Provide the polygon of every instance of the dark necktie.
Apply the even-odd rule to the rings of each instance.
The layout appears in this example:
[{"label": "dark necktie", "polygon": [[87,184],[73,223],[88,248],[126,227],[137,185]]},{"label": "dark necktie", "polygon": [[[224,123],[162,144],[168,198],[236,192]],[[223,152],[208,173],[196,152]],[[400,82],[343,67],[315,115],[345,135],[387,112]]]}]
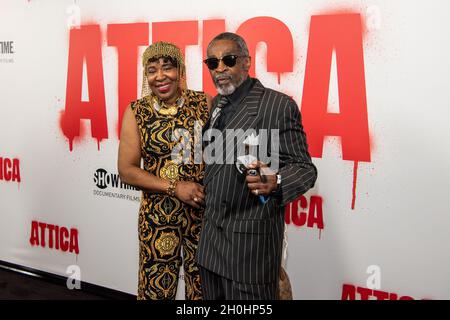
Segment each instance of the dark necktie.
[{"label": "dark necktie", "polygon": [[[227,97],[222,95],[216,107],[213,111],[209,120],[207,124],[203,129],[203,133],[205,136],[203,147],[205,148],[211,141],[211,129],[219,129],[218,124],[222,125],[222,123],[218,123],[221,119],[220,120],[222,113],[222,109],[229,101]],[[223,123],[223,118],[222,121]]]},{"label": "dark necktie", "polygon": [[229,99],[225,96],[221,96],[221,97],[217,105],[212,114],[210,128],[212,128],[222,130],[224,126],[224,121],[223,108],[229,103]]}]

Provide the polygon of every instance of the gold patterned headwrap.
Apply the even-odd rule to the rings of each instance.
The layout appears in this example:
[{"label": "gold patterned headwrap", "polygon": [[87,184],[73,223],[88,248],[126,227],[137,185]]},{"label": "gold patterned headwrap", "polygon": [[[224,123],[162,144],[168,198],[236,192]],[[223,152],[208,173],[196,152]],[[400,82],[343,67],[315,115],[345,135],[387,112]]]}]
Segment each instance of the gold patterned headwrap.
[{"label": "gold patterned headwrap", "polygon": [[142,86],[141,97],[145,97],[151,93],[151,89],[149,87],[147,77],[147,64],[150,59],[157,59],[167,57],[171,58],[177,62],[178,73],[179,77],[179,87],[181,90],[185,90],[187,86],[186,83],[186,69],[182,53],[180,49],[172,43],[160,41],[152,44],[145,50],[142,57],[143,69],[143,79]]}]

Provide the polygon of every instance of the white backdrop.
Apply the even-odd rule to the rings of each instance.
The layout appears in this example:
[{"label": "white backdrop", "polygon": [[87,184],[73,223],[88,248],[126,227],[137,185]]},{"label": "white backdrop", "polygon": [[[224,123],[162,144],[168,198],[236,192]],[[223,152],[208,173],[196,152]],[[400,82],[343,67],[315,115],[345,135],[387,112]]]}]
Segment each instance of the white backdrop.
[{"label": "white backdrop", "polygon": [[[371,151],[371,162],[359,162],[353,208],[354,161],[343,160],[340,137],[326,138],[321,157],[312,158],[319,171],[317,185],[304,196],[309,204],[312,196],[322,199],[323,230],[316,225],[298,226],[291,221],[287,226],[288,247],[286,265],[292,283],[295,299],[342,299],[344,285],[358,286],[357,299],[365,288],[421,299],[450,299],[449,199],[450,185],[450,149],[447,140],[450,130],[446,122],[450,119],[448,104],[450,62],[448,58],[450,29],[448,1],[439,0],[431,1],[283,1],[276,4],[268,0],[227,2],[187,1],[155,2],[143,1],[11,1],[0,0],[0,77],[0,156],[3,172],[0,176],[0,260],[6,261],[65,276],[70,265],[79,265],[83,281],[134,294],[137,290],[138,248],[137,235],[138,191],[115,187],[106,179],[106,189],[99,188],[97,170],[104,169],[109,174],[117,175],[118,71],[117,49],[106,42],[108,24],[148,22],[150,43],[153,22],[198,21],[198,44],[186,47],[189,88],[202,90],[202,20],[224,19],[227,31],[236,31],[246,20],[265,16],[279,19],[289,30],[293,40],[293,71],[281,74],[279,84],[277,73],[266,71],[266,45],[258,45],[255,58],[256,75],[266,86],[291,94],[301,107],[311,15],[358,13],[363,17],[365,83]],[[99,143],[91,135],[90,120],[82,120],[82,135],[75,140],[70,152],[69,141],[60,128],[61,115],[67,106],[66,95],[70,25],[99,24],[102,37],[101,43],[108,137]],[[32,220],[78,230],[79,254],[51,248],[31,245]],[[328,106],[330,112],[339,112],[336,62],[333,55]],[[20,183],[9,177],[9,160],[19,159]],[[82,100],[89,101],[88,77],[84,72]],[[141,84],[139,59],[137,91]],[[5,46],[12,42],[12,52]],[[181,288],[177,297],[184,296]],[[140,46],[139,55],[146,47]]]}]

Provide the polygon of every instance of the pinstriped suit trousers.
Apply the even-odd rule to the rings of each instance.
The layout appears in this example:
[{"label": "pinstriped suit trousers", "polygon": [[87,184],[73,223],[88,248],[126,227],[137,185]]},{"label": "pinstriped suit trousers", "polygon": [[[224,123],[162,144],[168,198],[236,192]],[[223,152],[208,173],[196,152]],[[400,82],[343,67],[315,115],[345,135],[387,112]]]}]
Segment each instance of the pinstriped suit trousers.
[{"label": "pinstriped suit trousers", "polygon": [[276,300],[278,295],[277,288],[278,290],[278,284],[277,282],[266,284],[250,284],[242,283],[225,278],[209,270],[199,266],[201,281],[203,285],[203,299],[206,300]]}]

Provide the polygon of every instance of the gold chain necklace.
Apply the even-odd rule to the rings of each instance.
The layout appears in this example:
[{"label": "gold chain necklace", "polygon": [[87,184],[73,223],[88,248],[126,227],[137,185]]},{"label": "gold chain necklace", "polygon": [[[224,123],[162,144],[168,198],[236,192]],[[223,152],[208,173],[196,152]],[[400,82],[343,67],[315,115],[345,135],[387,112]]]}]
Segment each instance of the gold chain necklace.
[{"label": "gold chain necklace", "polygon": [[162,115],[169,116],[173,116],[177,114],[179,108],[181,108],[185,101],[185,100],[182,96],[178,98],[175,104],[168,106],[163,102],[159,102],[157,98],[153,95],[152,100],[154,109],[160,114]]}]

